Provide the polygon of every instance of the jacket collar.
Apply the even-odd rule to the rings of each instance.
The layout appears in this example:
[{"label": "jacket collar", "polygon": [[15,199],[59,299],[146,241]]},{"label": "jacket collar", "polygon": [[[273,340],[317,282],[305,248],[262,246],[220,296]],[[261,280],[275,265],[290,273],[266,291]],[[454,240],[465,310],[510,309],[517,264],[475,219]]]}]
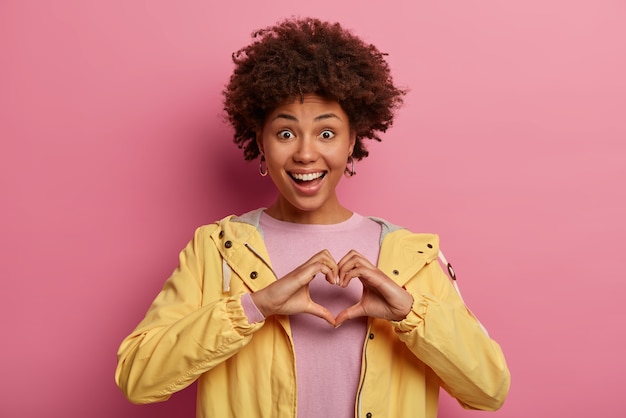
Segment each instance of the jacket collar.
[{"label": "jacket collar", "polygon": [[[259,226],[260,224],[260,218],[265,208],[259,208],[246,213],[239,216],[235,216],[230,219],[231,221],[245,223],[250,225],[257,229],[262,235],[264,233]],[[382,243],[387,234],[399,230],[404,229],[403,227],[393,224],[382,218],[374,217],[370,216],[369,219],[381,225],[382,230],[381,234],[380,243],[382,246]]]},{"label": "jacket collar", "polygon": [[236,272],[252,291],[256,291],[272,283],[276,278],[271,266],[270,259],[258,226],[259,220],[262,208],[240,216],[229,216],[218,222],[218,227],[211,235],[223,259],[230,269]]},{"label": "jacket collar", "polygon": [[248,224],[252,226],[260,232],[262,232],[259,226],[260,224],[260,218],[265,208],[259,208],[238,216],[233,216],[230,220],[233,222],[238,222]]}]

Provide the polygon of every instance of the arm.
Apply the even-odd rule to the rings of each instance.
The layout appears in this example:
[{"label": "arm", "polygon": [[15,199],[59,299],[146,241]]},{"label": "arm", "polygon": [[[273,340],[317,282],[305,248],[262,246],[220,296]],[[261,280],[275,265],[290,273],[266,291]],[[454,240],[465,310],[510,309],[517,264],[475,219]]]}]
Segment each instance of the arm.
[{"label": "arm", "polygon": [[[166,400],[175,392],[187,387],[203,373],[231,357],[251,340],[253,333],[264,324],[249,324],[241,305],[241,294],[226,296],[221,294],[221,257],[210,238],[206,227],[197,230],[194,238],[180,254],[180,263],[150,307],[145,317],[137,327],[122,343],[118,352],[118,363],[115,375],[117,384],[130,401],[137,403],[145,403]],[[214,290],[205,287],[215,282]]]},{"label": "arm", "polygon": [[437,262],[432,262],[422,268],[414,278],[407,283],[405,287],[415,300],[411,310],[403,321],[392,322],[399,337],[417,357],[430,367],[441,378],[444,389],[458,400],[462,406],[469,409],[496,410],[502,405],[507,395],[510,383],[510,375],[502,352],[498,344],[487,336],[477,320],[467,308]]}]

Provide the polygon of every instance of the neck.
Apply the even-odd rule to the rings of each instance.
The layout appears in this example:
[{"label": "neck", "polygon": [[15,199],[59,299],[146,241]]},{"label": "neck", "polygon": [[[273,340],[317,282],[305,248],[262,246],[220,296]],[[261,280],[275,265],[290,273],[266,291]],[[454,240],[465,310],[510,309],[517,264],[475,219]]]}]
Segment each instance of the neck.
[{"label": "neck", "polygon": [[347,220],[352,216],[353,212],[338,204],[335,208],[329,209],[303,210],[284,204],[280,199],[264,211],[271,217],[281,221],[304,224],[336,224]]}]

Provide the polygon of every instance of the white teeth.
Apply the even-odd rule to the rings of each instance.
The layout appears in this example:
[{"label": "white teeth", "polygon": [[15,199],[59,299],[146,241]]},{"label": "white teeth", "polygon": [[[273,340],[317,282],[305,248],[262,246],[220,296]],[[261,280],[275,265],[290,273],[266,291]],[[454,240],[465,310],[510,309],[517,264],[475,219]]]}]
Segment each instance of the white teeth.
[{"label": "white teeth", "polygon": [[294,179],[302,181],[311,181],[315,179],[320,178],[323,174],[323,172],[320,172],[316,173],[312,173],[302,174],[292,173],[291,175]]}]

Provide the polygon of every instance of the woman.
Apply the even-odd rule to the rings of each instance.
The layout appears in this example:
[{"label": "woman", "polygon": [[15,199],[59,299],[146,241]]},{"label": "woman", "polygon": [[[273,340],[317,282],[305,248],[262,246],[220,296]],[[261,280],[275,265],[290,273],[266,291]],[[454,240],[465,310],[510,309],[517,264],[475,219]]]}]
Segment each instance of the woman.
[{"label": "woman", "polygon": [[405,92],[395,87],[382,53],[339,26],[312,19],[290,19],[256,33],[254,42],[233,56],[236,68],[224,93],[224,107],[246,159],[260,158],[260,175],[269,175],[279,192],[274,205],[199,228],[180,256],[180,264],[153,303],[142,323],[120,344],[116,381],[129,400],[139,403],[162,401],[198,379],[198,417],[436,417],[440,385],[466,408],[492,410],[499,408],[507,395],[510,377],[502,352],[466,307],[437,262],[439,240],[435,235],[415,234],[380,219],[362,217],[340,204],[335,188],[344,175],[354,176],[354,162],[367,156],[364,140],[388,129]]}]

